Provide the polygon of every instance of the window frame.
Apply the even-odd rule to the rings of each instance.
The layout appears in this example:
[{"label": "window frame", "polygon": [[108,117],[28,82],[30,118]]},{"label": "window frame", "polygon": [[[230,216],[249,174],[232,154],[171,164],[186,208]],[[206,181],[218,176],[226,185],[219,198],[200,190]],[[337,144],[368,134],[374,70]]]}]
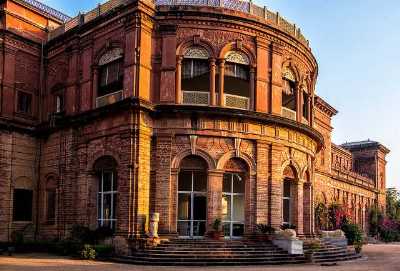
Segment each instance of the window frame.
[{"label": "window frame", "polygon": [[[104,64],[99,66],[98,71],[98,80],[97,97],[103,97],[119,91],[123,90],[124,72],[124,64],[122,56],[120,57],[115,59],[110,62]],[[111,82],[108,82],[109,78],[110,68],[114,66],[112,65],[117,65],[118,69],[117,75],[117,79]],[[106,81],[105,85],[102,85],[103,78],[104,74],[105,71],[106,75]]]},{"label": "window frame", "polygon": [[[105,227],[104,222],[109,222],[110,229],[114,230],[114,224],[116,228],[117,219],[116,216],[116,208],[118,196],[117,180],[116,175],[116,171],[108,169],[102,169],[99,173],[99,180],[100,184],[98,184],[97,203],[97,221],[98,227]],[[110,219],[104,219],[104,201],[105,195],[111,195],[111,204]],[[111,191],[104,191],[104,177],[106,173],[111,174]],[[99,198],[101,203],[99,207]],[[115,197],[115,202],[114,200]],[[100,213],[100,218],[99,216]]]},{"label": "window frame", "polygon": [[[18,90],[17,92],[16,103],[16,111],[17,113],[31,116],[33,113],[33,94],[25,91]],[[24,104],[20,103],[23,96],[24,96],[27,98],[28,98],[25,102],[29,101],[30,102],[25,104],[27,108],[25,111],[22,107],[23,105]]]},{"label": "window frame", "polygon": [[[33,220],[33,190],[29,189],[21,188],[14,188],[13,191],[13,210],[12,221],[15,222],[32,222]],[[29,192],[30,194],[30,209],[28,213],[27,213],[25,207],[23,211],[19,210],[21,206],[16,203],[20,201],[17,198],[17,192],[21,192],[24,191],[25,193]],[[26,204],[25,199],[23,205],[25,205]],[[18,216],[22,213],[21,217]],[[26,214],[29,214],[29,218],[28,215]]]}]

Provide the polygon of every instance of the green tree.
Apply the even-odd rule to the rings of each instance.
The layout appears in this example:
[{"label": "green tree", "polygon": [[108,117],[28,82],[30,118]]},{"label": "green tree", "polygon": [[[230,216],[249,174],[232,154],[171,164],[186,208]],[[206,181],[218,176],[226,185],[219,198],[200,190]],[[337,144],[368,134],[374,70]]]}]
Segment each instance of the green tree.
[{"label": "green tree", "polygon": [[400,193],[394,188],[388,188],[386,192],[386,216],[391,219],[398,221],[400,221]]}]

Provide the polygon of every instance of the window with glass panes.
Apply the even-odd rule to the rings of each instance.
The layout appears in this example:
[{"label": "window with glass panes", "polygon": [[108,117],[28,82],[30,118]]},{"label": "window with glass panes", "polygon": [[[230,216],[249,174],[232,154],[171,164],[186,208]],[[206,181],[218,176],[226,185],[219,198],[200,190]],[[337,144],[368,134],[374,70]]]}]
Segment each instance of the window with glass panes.
[{"label": "window with glass panes", "polygon": [[116,177],[114,171],[102,170],[99,174],[98,204],[98,223],[99,227],[107,227],[115,230],[116,218],[116,212],[117,188]]}]

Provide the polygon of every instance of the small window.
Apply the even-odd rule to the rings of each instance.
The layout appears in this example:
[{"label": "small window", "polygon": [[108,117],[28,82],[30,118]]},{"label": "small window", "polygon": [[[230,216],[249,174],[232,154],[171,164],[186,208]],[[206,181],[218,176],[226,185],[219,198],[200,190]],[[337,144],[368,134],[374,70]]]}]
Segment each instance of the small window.
[{"label": "small window", "polygon": [[309,95],[305,92],[303,92],[303,117],[307,119],[309,118]]},{"label": "small window", "polygon": [[18,112],[27,114],[31,114],[32,112],[32,95],[24,92],[18,92],[18,99],[17,108]]},{"label": "small window", "polygon": [[47,221],[49,225],[53,225],[55,224],[56,210],[56,191],[53,189],[49,190],[47,190]]},{"label": "small window", "polygon": [[99,87],[98,96],[103,96],[122,90],[123,86],[123,74],[124,72],[122,58],[121,58],[109,63],[104,65],[100,67],[99,80]]},{"label": "small window", "polygon": [[14,189],[13,206],[13,221],[32,221],[32,208],[33,192],[32,190],[20,189]]},{"label": "small window", "polygon": [[60,113],[64,111],[64,95],[62,94],[57,94],[55,98],[56,113]]}]

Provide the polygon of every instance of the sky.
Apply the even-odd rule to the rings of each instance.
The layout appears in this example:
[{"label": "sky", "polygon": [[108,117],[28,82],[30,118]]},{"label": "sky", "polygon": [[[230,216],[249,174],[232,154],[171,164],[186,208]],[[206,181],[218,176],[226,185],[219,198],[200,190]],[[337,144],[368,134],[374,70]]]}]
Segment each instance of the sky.
[{"label": "sky", "polygon": [[[302,32],[310,41],[310,45],[319,65],[319,76],[317,84],[317,94],[323,98],[340,112],[333,120],[333,140],[337,145],[346,142],[371,139],[377,141],[389,148],[391,152],[387,158],[387,181],[389,188],[394,186],[400,189],[400,173],[397,169],[396,161],[400,161],[400,146],[396,141],[400,136],[400,93],[399,89],[400,69],[398,65],[400,61],[400,31],[398,27],[400,15],[400,8],[398,1],[392,0],[379,1],[374,0],[254,0],[256,4],[267,7],[275,11],[279,11],[281,15],[301,28]],[[42,2],[62,11],[71,16],[75,16],[79,11],[86,11],[92,9],[101,1],[89,0],[43,0]]]}]

